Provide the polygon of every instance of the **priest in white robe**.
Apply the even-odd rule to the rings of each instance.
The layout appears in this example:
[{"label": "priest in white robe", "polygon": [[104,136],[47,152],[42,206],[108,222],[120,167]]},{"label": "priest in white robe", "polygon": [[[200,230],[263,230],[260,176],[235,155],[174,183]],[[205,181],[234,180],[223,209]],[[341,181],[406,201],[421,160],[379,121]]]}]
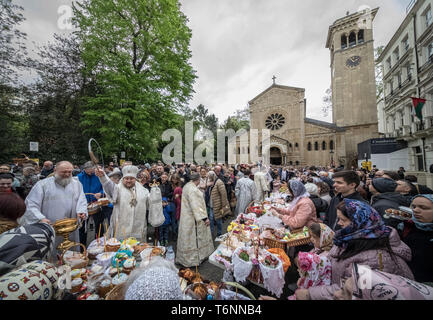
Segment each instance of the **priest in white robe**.
[{"label": "priest in white robe", "polygon": [[246,213],[246,210],[249,204],[256,198],[257,190],[255,182],[250,179],[249,176],[251,173],[249,169],[244,169],[244,176],[236,182],[235,194],[237,202],[235,213],[237,216],[241,213]]},{"label": "priest in white robe", "polygon": [[256,189],[257,191],[255,200],[261,202],[265,199],[270,189],[270,187],[266,177],[266,167],[262,167],[262,170],[255,173],[254,176],[254,181],[256,185]]},{"label": "priest in white robe", "polygon": [[[73,167],[71,163],[64,161],[57,164],[54,170],[54,176],[47,178],[36,183],[25,200],[27,210],[19,222],[21,225],[30,224],[41,222],[53,224],[58,220],[70,218],[77,218],[82,222],[86,220],[88,216],[87,207],[87,202],[82,185],[78,180],[72,178],[72,173]],[[70,241],[79,242],[79,234],[78,229],[70,234]],[[57,235],[55,244],[55,248],[63,241],[63,237]]]},{"label": "priest in white robe", "polygon": [[200,183],[200,175],[197,173],[192,173],[190,182],[183,187],[181,210],[178,235],[176,259],[176,263],[186,267],[191,267],[198,266],[213,253],[214,247],[210,227],[210,222],[207,213],[205,201],[202,193],[198,187]]},{"label": "priest in white robe", "polygon": [[149,198],[150,194],[148,190],[141,185],[137,180],[137,176],[139,169],[135,166],[125,166],[122,170],[123,176],[119,184],[114,183],[105,173],[101,168],[95,169],[95,173],[99,178],[103,187],[104,191],[112,201],[113,205],[113,211],[108,232],[109,236],[123,240],[127,238],[133,237],[140,241],[147,242],[147,226],[146,211],[149,206]]}]

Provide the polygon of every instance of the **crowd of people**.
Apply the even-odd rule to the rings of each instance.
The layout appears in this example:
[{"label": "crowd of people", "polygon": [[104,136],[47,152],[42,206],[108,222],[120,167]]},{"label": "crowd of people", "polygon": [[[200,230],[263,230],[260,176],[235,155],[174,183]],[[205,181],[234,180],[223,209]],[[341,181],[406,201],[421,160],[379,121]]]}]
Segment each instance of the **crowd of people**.
[{"label": "crowd of people", "polygon": [[[330,300],[347,298],[347,287],[355,287],[358,274],[357,265],[368,266],[372,271],[401,277],[411,283],[433,284],[433,190],[418,183],[416,176],[406,175],[403,168],[393,171],[336,168],[265,166],[259,163],[228,166],[223,164],[201,166],[193,164],[165,165],[161,162],[141,165],[126,162],[120,167],[111,163],[103,168],[88,162],[79,167],[66,161],[56,163],[47,160],[40,169],[36,163],[29,161],[19,165],[0,164],[0,238],[17,230],[17,226],[38,226],[44,229],[45,241],[32,245],[44,247],[33,257],[40,258],[62,241],[58,237],[52,246],[48,240],[54,234],[50,227],[55,221],[70,217],[79,218],[83,223],[73,239],[87,245],[88,204],[106,197],[111,203],[92,216],[96,230],[112,235],[116,233],[139,239],[148,240],[147,228],[153,209],[152,188],[158,187],[161,194],[165,222],[155,230],[155,238],[164,246],[176,242],[176,263],[185,267],[198,266],[214,252],[213,240],[224,233],[223,222],[245,212],[252,201],[262,201],[274,193],[286,190],[288,207],[283,210],[272,206],[271,213],[279,217],[290,230],[309,227],[312,234],[312,245],[297,247],[295,261],[299,270],[299,279],[296,292],[290,299]],[[19,253],[12,254],[0,246],[0,275],[10,270],[19,263]],[[406,221],[386,216],[386,209],[412,208],[412,218]],[[415,297],[409,292],[404,298]]]}]

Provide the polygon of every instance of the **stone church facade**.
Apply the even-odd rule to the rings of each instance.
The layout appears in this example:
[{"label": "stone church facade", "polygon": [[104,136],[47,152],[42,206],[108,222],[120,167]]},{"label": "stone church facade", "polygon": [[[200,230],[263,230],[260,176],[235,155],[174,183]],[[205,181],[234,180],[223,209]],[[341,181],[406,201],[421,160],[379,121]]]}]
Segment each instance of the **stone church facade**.
[{"label": "stone church facade", "polygon": [[357,148],[358,144],[367,140],[379,137],[377,116],[376,97],[375,67],[372,22],[378,9],[367,12],[358,12],[337,20],[329,29],[326,47],[331,51],[331,66],[333,118],[333,123],[325,122],[307,118],[307,105],[305,97],[305,89],[281,85],[275,83],[249,102],[251,129],[269,129],[271,134],[270,143],[270,162],[274,165],[283,165],[304,166],[308,165],[325,166],[332,165],[357,166]]}]

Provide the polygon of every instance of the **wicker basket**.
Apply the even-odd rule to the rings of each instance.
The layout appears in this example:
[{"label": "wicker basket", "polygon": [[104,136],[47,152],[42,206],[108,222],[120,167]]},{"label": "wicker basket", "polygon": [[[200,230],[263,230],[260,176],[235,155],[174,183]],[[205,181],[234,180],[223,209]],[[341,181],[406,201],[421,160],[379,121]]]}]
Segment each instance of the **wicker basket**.
[{"label": "wicker basket", "polygon": [[125,293],[124,291],[125,287],[125,283],[121,283],[123,284],[116,285],[112,290],[108,292],[105,298],[105,300],[115,300],[119,301],[121,300],[125,300]]},{"label": "wicker basket", "polygon": [[82,263],[77,265],[74,265],[74,269],[79,269],[88,267],[89,259],[87,255],[87,251],[86,248],[83,244],[79,243],[74,243],[74,244],[65,249],[61,255],[60,260],[62,264],[67,264],[65,260],[64,262],[64,254],[71,248],[75,246],[81,246],[84,250],[82,254],[81,254],[83,257],[84,258]]},{"label": "wicker basket", "polygon": [[[309,236],[305,238],[297,240],[292,240],[288,242],[287,241],[287,246],[290,247],[295,247],[310,244],[311,242],[311,232],[310,229],[308,233],[309,235]],[[295,229],[297,230],[292,230],[291,234],[292,233],[302,233],[303,231],[303,229]]]},{"label": "wicker basket", "polygon": [[286,250],[286,245],[287,247],[288,243],[287,241],[281,241],[273,239],[265,238],[264,241],[266,246],[271,249],[271,248],[275,248],[279,249]]}]

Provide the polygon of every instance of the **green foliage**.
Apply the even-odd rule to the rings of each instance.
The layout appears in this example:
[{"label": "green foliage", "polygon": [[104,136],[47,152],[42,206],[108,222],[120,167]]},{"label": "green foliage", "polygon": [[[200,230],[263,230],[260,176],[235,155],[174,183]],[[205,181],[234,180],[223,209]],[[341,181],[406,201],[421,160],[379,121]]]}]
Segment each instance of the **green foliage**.
[{"label": "green foliage", "polygon": [[155,159],[158,155],[158,142],[164,130],[180,124],[176,111],[187,103],[193,92],[192,87],[196,77],[195,72],[189,62],[191,55],[189,48],[192,31],[186,26],[187,19],[181,11],[177,0],[84,0],[74,6],[74,23],[79,29],[77,35],[81,43],[82,54],[85,75],[93,81],[98,89],[94,95],[86,95],[83,99],[84,110],[81,123],[87,134],[100,137],[100,141],[105,153],[113,154],[125,151],[128,159],[134,160]]}]

